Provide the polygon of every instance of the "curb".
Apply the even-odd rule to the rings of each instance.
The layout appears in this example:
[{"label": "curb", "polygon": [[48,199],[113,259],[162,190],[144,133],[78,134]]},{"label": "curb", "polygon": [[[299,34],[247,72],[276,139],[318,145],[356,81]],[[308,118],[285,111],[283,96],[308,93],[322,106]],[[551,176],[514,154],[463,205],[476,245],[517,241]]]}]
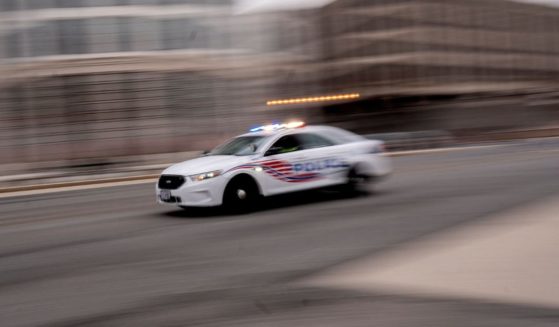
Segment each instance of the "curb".
[{"label": "curb", "polygon": [[450,152],[459,151],[473,150],[480,149],[486,149],[503,146],[504,145],[480,145],[478,146],[468,146],[456,147],[436,148],[430,149],[414,150],[396,151],[387,153],[387,156],[391,157],[395,157],[413,155],[429,154],[436,153]]}]

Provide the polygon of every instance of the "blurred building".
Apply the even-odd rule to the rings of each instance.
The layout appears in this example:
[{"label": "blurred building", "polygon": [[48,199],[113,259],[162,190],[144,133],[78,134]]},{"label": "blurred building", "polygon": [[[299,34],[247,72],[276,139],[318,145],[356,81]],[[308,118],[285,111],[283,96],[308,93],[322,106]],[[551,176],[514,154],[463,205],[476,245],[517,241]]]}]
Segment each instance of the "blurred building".
[{"label": "blurred building", "polygon": [[[556,106],[533,107],[527,104],[525,94],[556,92],[559,78],[558,42],[559,22],[559,9],[500,0],[486,1],[433,0],[427,1],[375,1],[341,0],[324,9],[322,16],[325,36],[324,59],[329,68],[322,82],[326,90],[358,89],[368,100],[355,107],[355,114],[362,118],[369,116],[374,128],[383,130],[406,129],[482,129],[515,128],[541,124],[558,118]],[[347,114],[347,106],[341,106],[341,111]]]},{"label": "blurred building", "polygon": [[[328,122],[362,132],[437,129],[455,130],[509,128],[540,125],[558,120],[556,103],[549,95],[558,94],[559,9],[501,0],[336,0],[323,7],[237,15],[232,0],[1,0],[0,7],[0,163],[83,158],[102,158],[122,155],[182,151],[205,148],[256,123],[285,118],[302,118],[312,122]],[[359,101],[345,101],[299,105],[266,107],[266,100],[327,95],[340,93],[361,93]]]},{"label": "blurred building", "polygon": [[265,61],[277,61],[276,57],[261,57],[253,54],[267,49],[271,40],[239,36],[258,30],[251,22],[239,23],[242,18],[232,14],[232,0],[2,0],[0,5],[0,150],[2,162],[108,157],[119,155],[192,150],[214,145],[222,138],[247,127],[247,116],[258,117],[254,107],[265,102],[264,87],[254,87],[255,81],[263,81],[259,67],[273,66]]},{"label": "blurred building", "polygon": [[[501,0],[338,0],[314,12],[319,18],[319,49],[313,62],[308,62],[316,72],[311,74],[301,69],[308,78],[304,83],[321,84],[321,94],[362,93],[360,102],[325,105],[326,120],[364,131],[433,128],[460,129],[475,127],[484,128],[512,128],[519,125],[540,124],[551,119],[558,121],[556,105],[541,108],[527,107],[525,95],[542,94],[557,95],[559,76],[559,10],[551,7]],[[301,92],[293,92],[290,96],[302,96]],[[294,48],[299,46],[298,40],[293,40]]]},{"label": "blurred building", "polygon": [[322,10],[322,20],[324,44],[323,59],[330,68],[325,74],[324,87],[329,90],[338,91],[359,88],[367,95],[383,94],[457,94],[477,92],[523,90],[535,87],[550,86],[559,79],[559,10],[553,8],[498,0],[467,0],[408,0],[404,1],[384,0],[339,0]]}]

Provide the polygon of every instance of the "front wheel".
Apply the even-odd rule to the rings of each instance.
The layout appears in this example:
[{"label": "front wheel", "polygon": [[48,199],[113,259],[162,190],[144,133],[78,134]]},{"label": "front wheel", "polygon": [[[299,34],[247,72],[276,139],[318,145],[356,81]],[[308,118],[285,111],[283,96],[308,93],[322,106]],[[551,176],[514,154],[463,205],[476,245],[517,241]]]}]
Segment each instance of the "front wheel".
[{"label": "front wheel", "polygon": [[225,208],[234,213],[245,213],[254,210],[259,196],[258,188],[255,182],[249,178],[239,178],[231,181],[225,190],[223,203]]}]

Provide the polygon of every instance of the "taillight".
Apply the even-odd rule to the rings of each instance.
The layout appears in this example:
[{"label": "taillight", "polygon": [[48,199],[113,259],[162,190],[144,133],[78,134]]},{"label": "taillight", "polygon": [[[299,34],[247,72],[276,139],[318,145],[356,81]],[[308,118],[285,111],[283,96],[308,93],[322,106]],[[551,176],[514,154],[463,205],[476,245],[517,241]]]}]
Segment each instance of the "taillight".
[{"label": "taillight", "polygon": [[384,143],[380,143],[378,144],[377,144],[372,148],[370,153],[375,154],[384,153],[386,150],[385,144]]}]

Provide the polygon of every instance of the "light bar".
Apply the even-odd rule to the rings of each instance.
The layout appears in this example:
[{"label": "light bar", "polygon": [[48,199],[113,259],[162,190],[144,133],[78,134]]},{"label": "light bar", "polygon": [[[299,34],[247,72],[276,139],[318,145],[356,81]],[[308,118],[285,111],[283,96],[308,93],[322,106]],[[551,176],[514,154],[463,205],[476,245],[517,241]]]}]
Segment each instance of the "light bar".
[{"label": "light bar", "polygon": [[250,129],[250,132],[271,131],[283,129],[291,129],[303,127],[305,126],[305,123],[301,121],[291,121],[293,122],[283,123],[281,124],[277,123],[269,125],[265,125],[256,127]]},{"label": "light bar", "polygon": [[277,100],[272,100],[267,102],[267,106],[283,105],[288,104],[294,104],[307,103],[320,102],[333,101],[342,100],[355,99],[360,98],[360,94],[356,93],[350,94],[344,94],[324,96],[313,97],[303,98],[283,99]]}]

